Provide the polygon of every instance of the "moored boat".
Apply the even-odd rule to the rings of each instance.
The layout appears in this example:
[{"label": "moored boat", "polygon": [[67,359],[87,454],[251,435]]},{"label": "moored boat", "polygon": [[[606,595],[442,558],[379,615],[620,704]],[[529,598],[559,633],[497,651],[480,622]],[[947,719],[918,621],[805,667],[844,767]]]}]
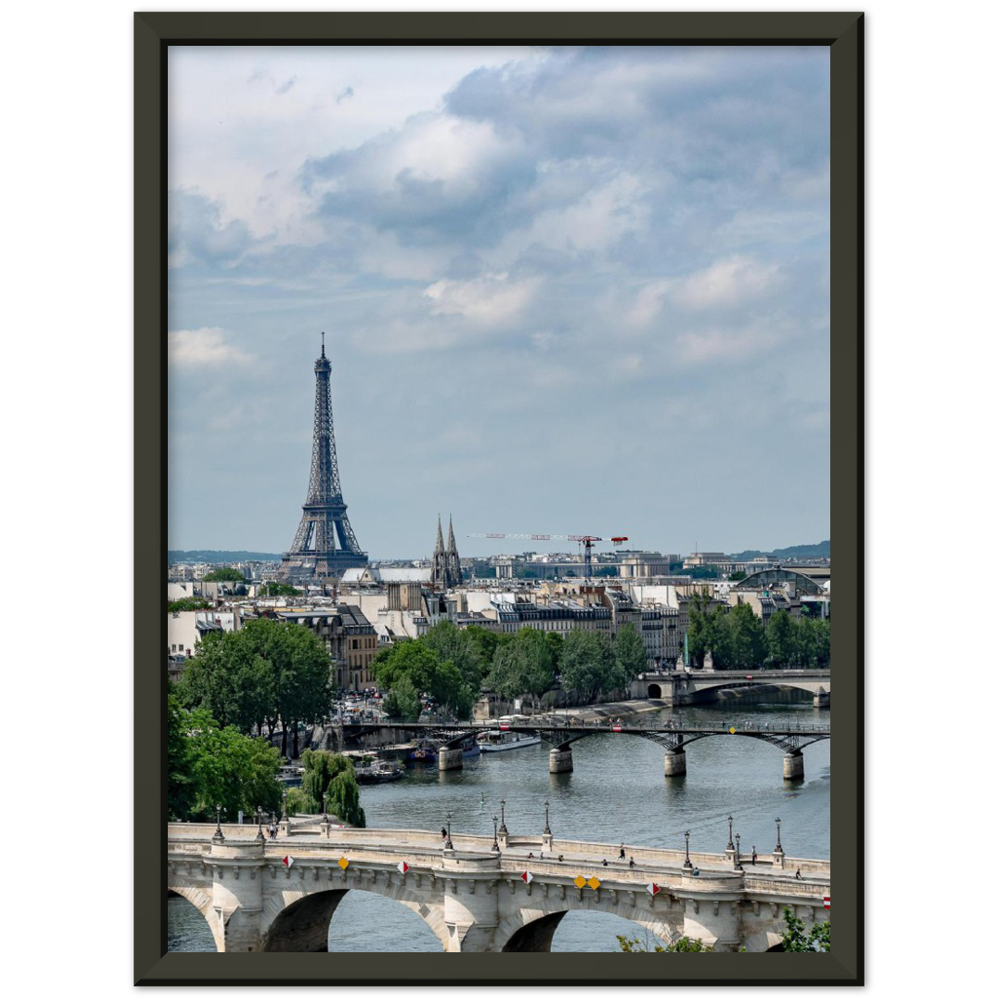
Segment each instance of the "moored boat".
[{"label": "moored boat", "polygon": [[496,731],[489,731],[479,736],[479,747],[483,753],[490,753],[518,749],[542,743],[541,737],[537,734],[510,731],[502,728]]}]

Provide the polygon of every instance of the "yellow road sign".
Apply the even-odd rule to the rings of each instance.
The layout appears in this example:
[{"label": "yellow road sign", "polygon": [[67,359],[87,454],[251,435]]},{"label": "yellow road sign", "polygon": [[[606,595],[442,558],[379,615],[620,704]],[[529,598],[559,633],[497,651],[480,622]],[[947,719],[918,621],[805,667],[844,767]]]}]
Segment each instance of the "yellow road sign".
[{"label": "yellow road sign", "polygon": [[578,875],[574,880],[574,883],[578,886],[576,887],[581,888],[588,883],[582,876]]},{"label": "yellow road sign", "polygon": [[736,730],[735,727],[730,727],[728,731],[729,731],[730,734],[735,734]]},{"label": "yellow road sign", "polygon": [[337,863],[344,871],[349,866],[349,862],[346,858],[342,856]]},{"label": "yellow road sign", "polygon": [[595,876],[592,876],[587,884],[594,890],[597,890],[601,884],[599,879]]}]

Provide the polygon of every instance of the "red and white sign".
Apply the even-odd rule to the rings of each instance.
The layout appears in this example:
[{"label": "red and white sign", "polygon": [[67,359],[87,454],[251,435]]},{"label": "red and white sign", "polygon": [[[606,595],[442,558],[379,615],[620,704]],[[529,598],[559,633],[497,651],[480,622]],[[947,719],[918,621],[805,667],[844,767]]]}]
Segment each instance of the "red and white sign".
[{"label": "red and white sign", "polygon": [[282,861],[286,868],[290,868],[294,862],[293,858],[289,856],[285,856]]},{"label": "red and white sign", "polygon": [[655,896],[657,894],[661,891],[661,887],[657,884],[652,882],[646,885],[646,890],[651,896]]},{"label": "red and white sign", "polygon": [[401,874],[405,874],[409,871],[410,867],[406,861],[400,861],[397,866],[397,868]]},{"label": "red and white sign", "polygon": [[622,731],[622,727],[620,724],[616,724],[612,726],[612,731],[615,732],[620,732]]},{"label": "red and white sign", "polygon": [[521,876],[522,880],[528,885],[533,879],[533,874],[529,871],[524,871]]},{"label": "red and white sign", "polygon": [[509,724],[505,723],[501,723],[498,728],[502,731],[506,731],[510,729],[510,728]]},{"label": "red and white sign", "polygon": [[831,899],[830,895],[823,895],[823,904],[825,909],[830,909],[831,905]]}]

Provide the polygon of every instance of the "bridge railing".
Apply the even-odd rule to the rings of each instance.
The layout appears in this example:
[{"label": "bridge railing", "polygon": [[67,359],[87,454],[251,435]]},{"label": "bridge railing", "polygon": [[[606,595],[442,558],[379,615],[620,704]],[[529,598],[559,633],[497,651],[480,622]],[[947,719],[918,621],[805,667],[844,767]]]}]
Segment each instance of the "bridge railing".
[{"label": "bridge railing", "polygon": [[[565,874],[567,864],[578,864],[612,873],[659,872],[681,868],[686,854],[680,850],[625,844],[626,857],[636,860],[635,870],[619,859],[620,844],[553,839],[549,849],[542,851],[540,835],[513,835],[509,848],[501,854],[502,862],[522,871],[528,865],[553,865],[558,873]],[[396,864],[404,858],[413,864],[410,856],[427,858],[430,865],[439,864],[444,841],[436,831],[367,828],[359,829],[331,827],[329,838],[317,831],[306,835],[280,836],[277,841],[265,840],[265,858],[273,855],[279,859],[294,845],[295,852],[326,857],[336,850],[361,852],[367,860]],[[168,824],[171,852],[198,853],[209,849],[215,824]],[[786,857],[783,870],[791,875],[797,868],[802,875],[829,879],[831,862],[821,859],[805,859]],[[456,851],[489,855],[493,842],[492,837],[452,832],[452,842]],[[729,863],[725,855],[705,852],[690,852],[692,865],[714,870]],[[258,828],[222,824],[227,841],[254,842]],[[753,877],[756,869],[768,873],[775,872],[770,854],[759,856],[755,867],[744,853],[742,861],[748,877]],[[562,864],[555,860],[560,854],[566,859]],[[606,859],[609,863],[606,869],[601,862]]]}]

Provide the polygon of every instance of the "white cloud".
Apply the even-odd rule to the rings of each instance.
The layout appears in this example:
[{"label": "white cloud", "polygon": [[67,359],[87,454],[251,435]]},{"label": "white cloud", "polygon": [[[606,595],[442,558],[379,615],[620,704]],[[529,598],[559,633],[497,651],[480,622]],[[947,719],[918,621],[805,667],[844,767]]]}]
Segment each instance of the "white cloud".
[{"label": "white cloud", "polygon": [[432,312],[436,315],[457,314],[475,322],[488,326],[500,325],[514,319],[528,305],[540,283],[539,279],[528,279],[517,282],[509,282],[507,273],[491,274],[469,281],[440,280],[427,288],[423,294],[433,301]]},{"label": "white cloud", "polygon": [[694,310],[738,305],[758,299],[773,289],[780,280],[779,269],[776,264],[762,264],[745,257],[735,257],[717,262],[706,269],[691,275],[679,283],[672,297],[676,304]]},{"label": "white cloud", "polygon": [[234,364],[242,364],[252,361],[252,357],[229,342],[227,331],[220,328],[206,328],[191,330],[181,330],[168,333],[168,358],[171,365],[182,367],[197,367]]}]

